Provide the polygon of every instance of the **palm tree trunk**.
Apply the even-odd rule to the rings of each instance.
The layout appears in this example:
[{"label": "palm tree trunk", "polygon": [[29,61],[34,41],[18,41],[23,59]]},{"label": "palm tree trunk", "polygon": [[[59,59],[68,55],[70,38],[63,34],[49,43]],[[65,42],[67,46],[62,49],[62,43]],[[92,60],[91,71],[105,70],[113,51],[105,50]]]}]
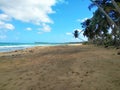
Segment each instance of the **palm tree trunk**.
[{"label": "palm tree trunk", "polygon": [[[115,9],[119,12],[120,15],[120,8],[114,0],[111,0],[113,5],[114,5]],[[118,32],[117,38],[118,36],[118,40],[115,41],[119,44],[116,46],[120,46],[120,26]]]},{"label": "palm tree trunk", "polygon": [[118,29],[119,31],[119,27],[117,25],[110,17],[103,9],[103,8],[98,5],[97,3],[92,0],[91,0],[99,9],[108,19],[114,26],[116,29],[116,33],[118,31],[119,33]]},{"label": "palm tree trunk", "polygon": [[119,13],[120,15],[120,9],[116,2],[114,0],[110,0],[112,1],[112,3],[116,9]]}]

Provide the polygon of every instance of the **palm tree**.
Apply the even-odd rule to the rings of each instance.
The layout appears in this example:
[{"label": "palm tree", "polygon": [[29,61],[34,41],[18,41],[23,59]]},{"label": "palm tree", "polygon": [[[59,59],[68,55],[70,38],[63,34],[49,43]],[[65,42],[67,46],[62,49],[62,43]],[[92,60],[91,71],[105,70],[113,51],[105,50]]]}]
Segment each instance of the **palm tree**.
[{"label": "palm tree", "polygon": [[80,31],[79,33],[79,30],[75,30],[73,34],[75,38],[82,40],[80,41],[85,41],[85,40],[79,37],[79,34],[84,31]]},{"label": "palm tree", "polygon": [[[104,3],[108,0],[103,0],[103,2],[101,1],[95,0],[91,0],[92,3],[97,6],[100,11],[106,16],[107,20],[108,22],[109,20],[109,23],[113,29],[114,34],[115,38],[115,43],[117,40],[116,36],[117,38],[118,36],[118,43],[120,43],[120,28],[118,23],[118,26],[115,22],[108,14],[104,9],[106,5],[106,3]],[[113,0],[112,1],[112,3],[115,9],[118,13],[120,13],[120,9],[116,2]],[[117,18],[119,19],[115,21],[119,21],[120,18]],[[116,16],[119,17],[119,15]],[[102,2],[102,3],[101,4],[101,2]],[[111,8],[110,7],[110,9],[111,9]],[[113,8],[112,7],[112,9],[113,9]]]},{"label": "palm tree", "polygon": [[117,31],[118,29],[119,31],[119,27],[117,25],[112,19],[105,11],[96,1],[97,0],[91,0],[92,3],[96,5],[101,12],[105,15],[110,22],[112,24],[113,24]]},{"label": "palm tree", "polygon": [[79,31],[77,30],[75,30],[73,34],[75,38],[78,38],[79,36]]},{"label": "palm tree", "polygon": [[116,9],[119,13],[120,15],[120,9],[116,2],[114,0],[110,0],[112,1],[112,3]]},{"label": "palm tree", "polygon": [[104,38],[107,37],[108,31],[108,30],[110,26],[108,23],[107,19],[104,15],[104,14],[101,13],[99,9],[97,10],[96,10],[92,18],[90,19],[88,19],[82,23],[81,23],[83,28],[85,28],[84,31],[84,36],[88,37],[90,41],[91,41],[96,44],[104,44]]}]

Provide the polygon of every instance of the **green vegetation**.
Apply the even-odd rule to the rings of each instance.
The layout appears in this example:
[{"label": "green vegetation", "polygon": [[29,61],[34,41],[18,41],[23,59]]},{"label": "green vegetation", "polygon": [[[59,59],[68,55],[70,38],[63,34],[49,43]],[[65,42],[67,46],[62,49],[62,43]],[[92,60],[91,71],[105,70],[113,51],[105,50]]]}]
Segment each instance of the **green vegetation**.
[{"label": "green vegetation", "polygon": [[119,9],[120,5],[120,0],[114,0],[116,1],[112,0],[91,0],[92,4],[90,4],[89,9],[94,8],[92,7],[97,6],[98,8],[94,13],[92,18],[90,18],[81,23],[81,24],[83,28],[84,33],[82,34],[87,37],[89,42],[95,44],[99,45],[112,46],[119,47],[120,45],[120,7]]}]

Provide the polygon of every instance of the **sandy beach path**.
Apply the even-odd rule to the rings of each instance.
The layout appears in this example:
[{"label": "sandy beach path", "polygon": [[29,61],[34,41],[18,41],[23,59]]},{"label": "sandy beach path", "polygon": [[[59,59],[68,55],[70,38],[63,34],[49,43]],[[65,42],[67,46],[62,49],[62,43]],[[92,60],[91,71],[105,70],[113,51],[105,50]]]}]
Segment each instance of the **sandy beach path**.
[{"label": "sandy beach path", "polygon": [[116,55],[119,50],[113,49],[107,49],[99,47],[83,45],[77,46],[62,46],[42,47],[37,47],[31,48],[24,50],[17,51],[5,53],[0,53],[0,90],[120,90],[120,55]]}]

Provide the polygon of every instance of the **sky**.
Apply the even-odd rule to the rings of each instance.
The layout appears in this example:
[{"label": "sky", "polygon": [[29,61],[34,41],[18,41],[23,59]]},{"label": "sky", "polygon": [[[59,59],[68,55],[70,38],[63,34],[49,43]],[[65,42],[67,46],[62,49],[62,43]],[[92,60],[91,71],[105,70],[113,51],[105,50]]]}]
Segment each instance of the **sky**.
[{"label": "sky", "polygon": [[[90,0],[8,0],[0,0],[0,42],[31,42],[29,43],[34,42],[79,42],[83,41],[80,39],[75,39],[73,35],[74,30],[76,30],[76,29],[80,31],[82,30],[81,25],[80,23],[86,19],[92,17],[93,11],[89,11],[88,7],[90,4],[91,3]],[[84,40],[88,40],[81,33],[78,38],[82,38]]]}]

